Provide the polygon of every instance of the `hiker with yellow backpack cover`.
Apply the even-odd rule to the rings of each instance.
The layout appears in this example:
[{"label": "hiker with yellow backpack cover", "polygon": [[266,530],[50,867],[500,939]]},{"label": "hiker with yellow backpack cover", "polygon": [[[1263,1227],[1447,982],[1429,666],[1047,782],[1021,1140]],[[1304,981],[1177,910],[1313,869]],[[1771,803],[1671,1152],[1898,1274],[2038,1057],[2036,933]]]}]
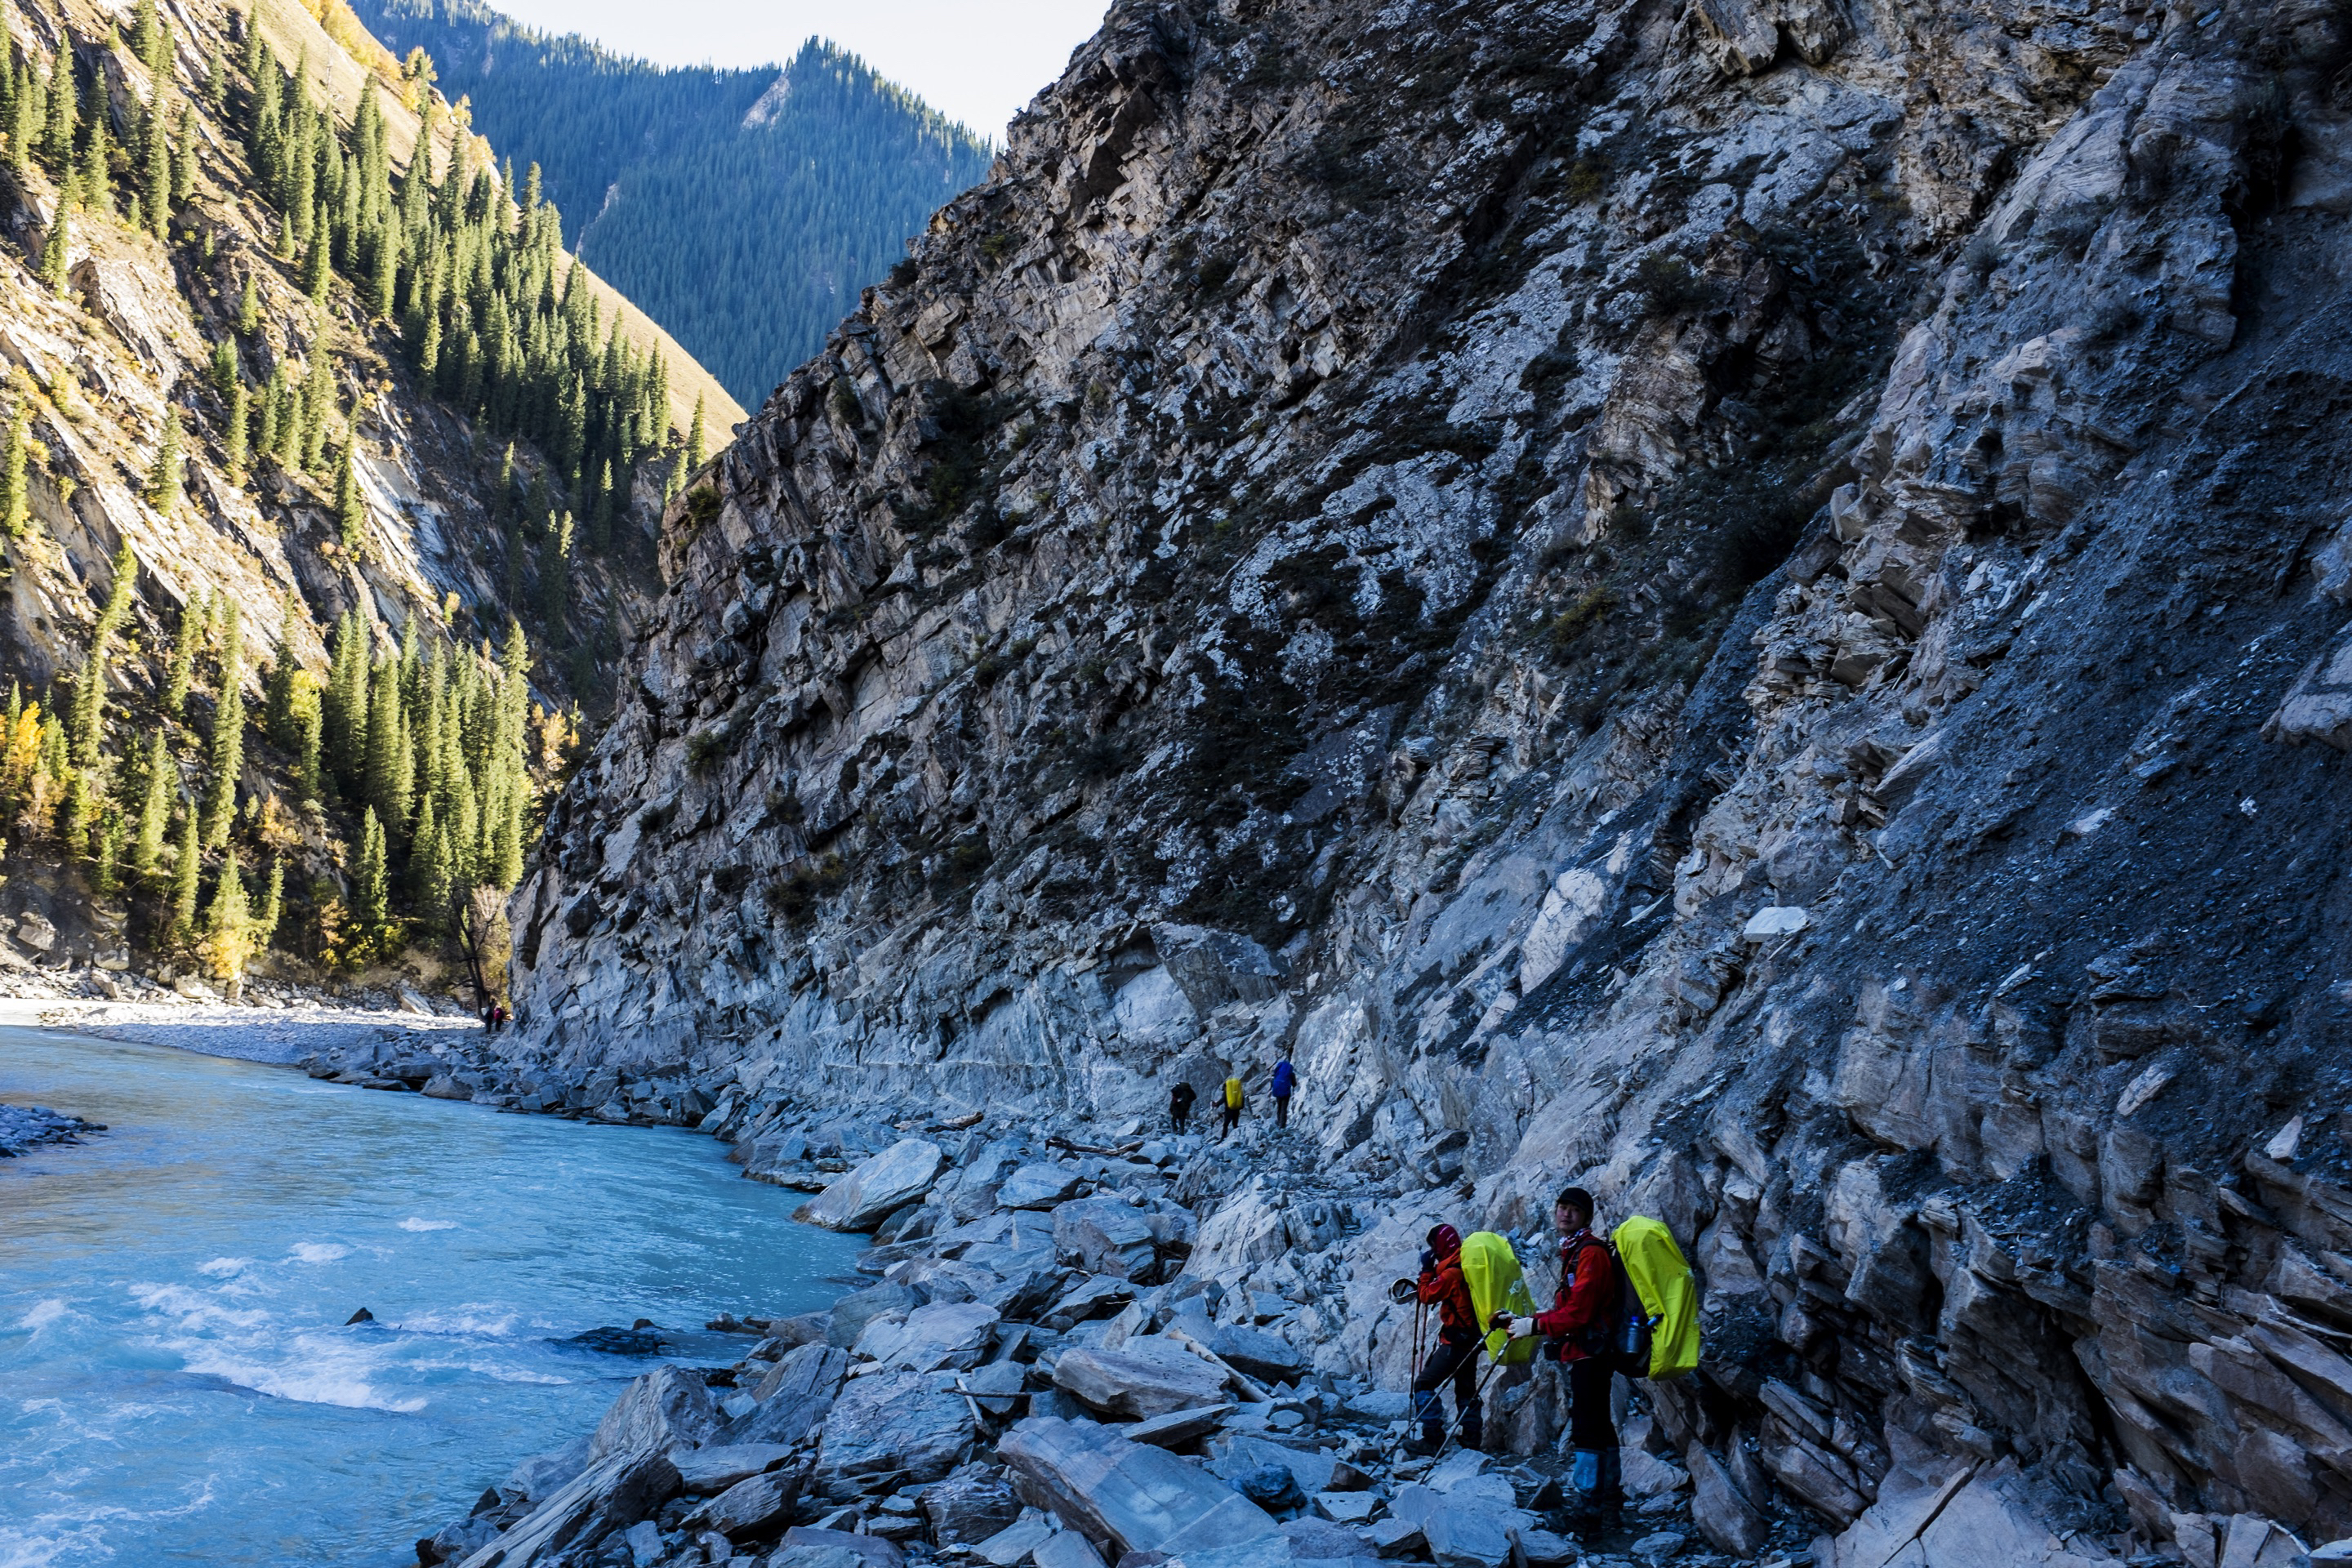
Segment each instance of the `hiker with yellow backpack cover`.
[{"label": "hiker with yellow backpack cover", "polygon": [[1490,1321],[1518,1344],[1542,1334],[1552,1358],[1565,1363],[1570,1393],[1570,1444],[1571,1461],[1565,1508],[1570,1531],[1586,1532],[1612,1526],[1623,1504],[1621,1450],[1610,1398],[1613,1373],[1664,1379],[1683,1375],[1696,1365],[1699,1345],[1696,1290],[1689,1269],[1665,1225],[1642,1215],[1625,1221],[1609,1242],[1593,1233],[1594,1203],[1588,1191],[1572,1185],[1557,1195],[1553,1214],[1559,1242],[1560,1278],[1553,1309],[1539,1314],[1497,1311]]}]

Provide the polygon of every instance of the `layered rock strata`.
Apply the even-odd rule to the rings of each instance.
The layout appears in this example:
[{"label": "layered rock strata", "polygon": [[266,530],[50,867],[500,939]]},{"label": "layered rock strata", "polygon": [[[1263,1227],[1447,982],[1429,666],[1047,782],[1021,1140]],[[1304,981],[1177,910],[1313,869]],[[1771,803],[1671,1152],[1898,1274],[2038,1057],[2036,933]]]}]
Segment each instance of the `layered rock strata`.
[{"label": "layered rock strata", "polygon": [[2014,1560],[2163,1547],[2201,1563],[2273,1526],[2318,1540],[2352,1530],[2352,1303],[2337,776],[2352,738],[2340,290],[2351,189],[2343,18],[2326,5],[1492,5],[1309,4],[1122,5],[1016,128],[992,180],[943,210],[910,260],[773,399],[667,520],[667,581],[612,731],[555,808],[539,870],[519,893],[512,1083],[693,1086],[736,1134],[863,1102],[1129,1116],[1292,1049],[1322,1167],[1466,1221],[1532,1229],[1562,1180],[1669,1221],[1705,1276],[1708,1363],[1654,1418],[1711,1495],[1793,1500],[1849,1542],[1927,1541],[1955,1496],[1981,1484],[2043,1522]]}]

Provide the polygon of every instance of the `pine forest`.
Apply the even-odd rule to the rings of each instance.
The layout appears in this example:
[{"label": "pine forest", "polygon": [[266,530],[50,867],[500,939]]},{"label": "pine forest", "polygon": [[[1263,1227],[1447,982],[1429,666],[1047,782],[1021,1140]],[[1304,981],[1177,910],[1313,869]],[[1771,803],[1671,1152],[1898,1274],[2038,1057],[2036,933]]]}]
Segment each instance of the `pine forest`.
[{"label": "pine forest", "polygon": [[614,55],[576,37],[550,37],[523,27],[473,0],[357,0],[358,12],[376,35],[400,49],[421,46],[433,60],[443,93],[469,106],[474,123],[496,144],[539,163],[549,195],[585,219],[570,238],[580,256],[664,325],[747,406],[757,406],[788,371],[822,347],[826,333],[856,306],[860,289],[883,278],[937,207],[986,174],[990,148],[835,46],[812,38],[782,69],[666,68]]}]

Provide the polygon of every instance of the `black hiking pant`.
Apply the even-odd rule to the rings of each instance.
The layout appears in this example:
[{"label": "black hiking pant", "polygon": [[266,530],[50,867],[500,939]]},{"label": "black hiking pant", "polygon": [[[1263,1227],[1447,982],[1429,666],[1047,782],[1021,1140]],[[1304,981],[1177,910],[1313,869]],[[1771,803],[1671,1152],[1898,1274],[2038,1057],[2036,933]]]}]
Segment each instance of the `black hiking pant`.
[{"label": "black hiking pant", "polygon": [[1449,1381],[1453,1383],[1457,1418],[1465,1446],[1476,1447],[1482,1435],[1483,1420],[1477,1399],[1477,1353],[1481,1341],[1475,1335],[1453,1338],[1442,1331],[1437,1345],[1413,1384],[1414,1417],[1422,1423],[1425,1432],[1444,1430],[1437,1391]]},{"label": "black hiking pant", "polygon": [[1290,1097],[1286,1095],[1275,1097],[1276,1121],[1278,1129],[1286,1128]]},{"label": "black hiking pant", "polygon": [[1239,1106],[1227,1105],[1223,1109],[1223,1131],[1229,1135],[1237,1129],[1241,1117],[1242,1111]]}]

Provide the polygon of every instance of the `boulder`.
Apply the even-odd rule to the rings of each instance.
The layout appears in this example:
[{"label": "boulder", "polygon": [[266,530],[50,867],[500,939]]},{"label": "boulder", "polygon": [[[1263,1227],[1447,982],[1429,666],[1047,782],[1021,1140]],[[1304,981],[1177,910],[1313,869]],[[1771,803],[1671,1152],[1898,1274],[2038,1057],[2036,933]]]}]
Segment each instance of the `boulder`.
[{"label": "boulder", "polygon": [[1218,1429],[1236,1407],[1228,1403],[1179,1410],[1148,1419],[1122,1429],[1121,1436],[1130,1440],[1171,1449],[1181,1447]]},{"label": "boulder", "polygon": [[1521,1554],[1532,1568],[1563,1568],[1582,1559],[1581,1550],[1572,1540],[1554,1532],[1536,1528],[1525,1528],[1513,1532]]},{"label": "boulder", "polygon": [[885,1318],[874,1320],[856,1343],[856,1355],[920,1373],[944,1369],[966,1371],[977,1366],[992,1342],[1000,1316],[993,1308],[970,1301],[931,1304],[917,1309],[899,1322]]},{"label": "boulder", "polygon": [[1066,1320],[1073,1323],[1112,1313],[1133,1300],[1136,1289],[1128,1281],[1108,1275],[1086,1276],[1054,1302],[1048,1316]]},{"label": "boulder", "polygon": [[1368,1523],[1381,1501],[1375,1493],[1368,1491],[1325,1491],[1315,1494],[1313,1507],[1323,1517],[1342,1525]]},{"label": "boulder", "polygon": [[788,1446],[770,1443],[725,1444],[694,1450],[674,1450],[670,1458],[679,1473],[682,1490],[691,1495],[708,1496],[722,1492],[742,1481],[779,1468],[795,1451]]},{"label": "boulder", "polygon": [[638,1521],[623,1532],[623,1539],[629,1554],[631,1568],[652,1568],[663,1553],[664,1547],[659,1526],[651,1520]]},{"label": "boulder", "polygon": [[1279,1467],[1294,1477],[1302,1492],[1312,1493],[1328,1489],[1334,1481],[1338,1462],[1331,1454],[1313,1449],[1299,1449],[1244,1434],[1236,1434],[1220,1443],[1215,1458],[1209,1467],[1212,1473],[1234,1483],[1245,1473],[1266,1467]]},{"label": "boulder", "polygon": [[586,1462],[593,1467],[610,1458],[698,1446],[716,1427],[719,1417],[706,1386],[698,1373],[679,1366],[663,1366],[633,1381],[607,1412],[591,1438]]},{"label": "boulder", "polygon": [[1031,1553],[1034,1568],[1106,1568],[1103,1559],[1076,1531],[1063,1531],[1053,1534]]},{"label": "boulder", "polygon": [[973,1543],[992,1536],[1017,1519],[1022,1507],[1002,1468],[977,1464],[963,1466],[948,1477],[923,1490],[917,1506],[929,1523],[934,1542],[940,1546]]},{"label": "boulder", "polygon": [[1093,1409],[1142,1419],[1221,1402],[1225,1397],[1225,1378],[1216,1368],[1174,1342],[1154,1337],[1131,1338],[1118,1352],[1076,1348],[1066,1352],[1055,1366],[1055,1383]]},{"label": "boulder", "polygon": [[964,1460],[977,1433],[970,1405],[940,1374],[890,1372],[851,1379],[827,1415],[815,1485],[827,1497],[872,1489],[869,1484],[888,1478],[899,1485],[938,1480]]},{"label": "boulder", "polygon": [[1232,1479],[1231,1484],[1237,1492],[1278,1518],[1302,1511],[1307,1504],[1306,1497],[1289,1468],[1277,1464],[1266,1464],[1244,1471]]},{"label": "boulder", "polygon": [[1687,1452],[1688,1470],[1695,1489],[1691,1505],[1693,1523],[1701,1534],[1719,1551],[1736,1557],[1749,1558],[1760,1553],[1769,1538],[1769,1522],[1740,1491],[1725,1466],[1710,1452],[1694,1442]]},{"label": "boulder", "polygon": [[849,1532],[797,1526],[786,1530],[780,1543],[783,1552],[828,1549],[846,1552],[867,1568],[904,1568],[904,1554],[895,1543],[880,1537]]},{"label": "boulder", "polygon": [[565,1549],[589,1547],[649,1516],[678,1490],[678,1474],[667,1454],[618,1454],[592,1465],[551,1495],[515,1525],[466,1558],[461,1568],[530,1568]]},{"label": "boulder", "polygon": [[992,1536],[978,1543],[974,1549],[979,1556],[995,1568],[1013,1568],[1028,1561],[1034,1551],[1055,1532],[1055,1525],[1040,1515],[1018,1520]]},{"label": "boulder", "polygon": [[845,1351],[856,1345],[874,1318],[888,1312],[909,1313],[923,1303],[912,1289],[898,1282],[885,1282],[838,1299],[831,1309],[824,1332],[825,1343]]},{"label": "boulder", "polygon": [[708,1500],[686,1516],[681,1524],[688,1531],[715,1531],[734,1540],[771,1533],[777,1524],[788,1519],[798,1501],[807,1472],[806,1466],[796,1466],[753,1475]]},{"label": "boulder", "polygon": [[1024,1499],[1051,1511],[1092,1540],[1109,1542],[1122,1552],[1160,1552],[1173,1555],[1218,1551],[1276,1536],[1279,1528],[1270,1516],[1204,1471],[1157,1447],[1133,1443],[1096,1424],[1036,1416],[1014,1425],[1000,1441],[999,1450]]},{"label": "boulder", "polygon": [[847,1353],[825,1344],[795,1347],[764,1375],[753,1392],[756,1405],[716,1435],[728,1445],[790,1445],[803,1440],[823,1422],[831,1409],[848,1364]]},{"label": "boulder", "polygon": [[937,1178],[946,1160],[939,1145],[921,1139],[905,1139],[862,1163],[795,1213],[795,1219],[836,1231],[871,1231],[895,1211],[924,1194]]},{"label": "boulder", "polygon": [[1428,1511],[1421,1521],[1421,1530],[1431,1555],[1440,1568],[1507,1568],[1512,1558],[1512,1542],[1506,1525],[1507,1515],[1481,1501],[1458,1503],[1450,1500]]},{"label": "boulder", "polygon": [[1360,1531],[1344,1528],[1321,1519],[1307,1517],[1285,1521],[1281,1531],[1295,1559],[1321,1562],[1342,1559],[1369,1558],[1375,1556],[1370,1542]]},{"label": "boulder", "polygon": [[1296,1383],[1306,1370],[1306,1358],[1286,1340],[1259,1329],[1244,1325],[1226,1325],[1216,1328],[1205,1340],[1208,1348],[1247,1376],[1266,1383]]},{"label": "boulder", "polygon": [[1395,1558],[1412,1555],[1421,1551],[1424,1543],[1423,1531],[1418,1522],[1393,1515],[1372,1524],[1366,1532],[1378,1556],[1384,1558]]},{"label": "boulder", "polygon": [[1075,1165],[1057,1163],[1034,1163],[1020,1166],[999,1185],[995,1200],[998,1206],[1016,1210],[1049,1210],[1074,1196],[1082,1178]]},{"label": "boulder", "polygon": [[561,1447],[520,1461],[499,1488],[502,1495],[536,1501],[543,1500],[582,1473],[589,1465],[589,1451],[593,1434],[584,1434]]},{"label": "boulder", "polygon": [[1153,1228],[1146,1214],[1119,1198],[1097,1196],[1060,1203],[1052,1211],[1054,1242],[1058,1255],[1092,1273],[1146,1284],[1155,1279],[1158,1262]]}]

